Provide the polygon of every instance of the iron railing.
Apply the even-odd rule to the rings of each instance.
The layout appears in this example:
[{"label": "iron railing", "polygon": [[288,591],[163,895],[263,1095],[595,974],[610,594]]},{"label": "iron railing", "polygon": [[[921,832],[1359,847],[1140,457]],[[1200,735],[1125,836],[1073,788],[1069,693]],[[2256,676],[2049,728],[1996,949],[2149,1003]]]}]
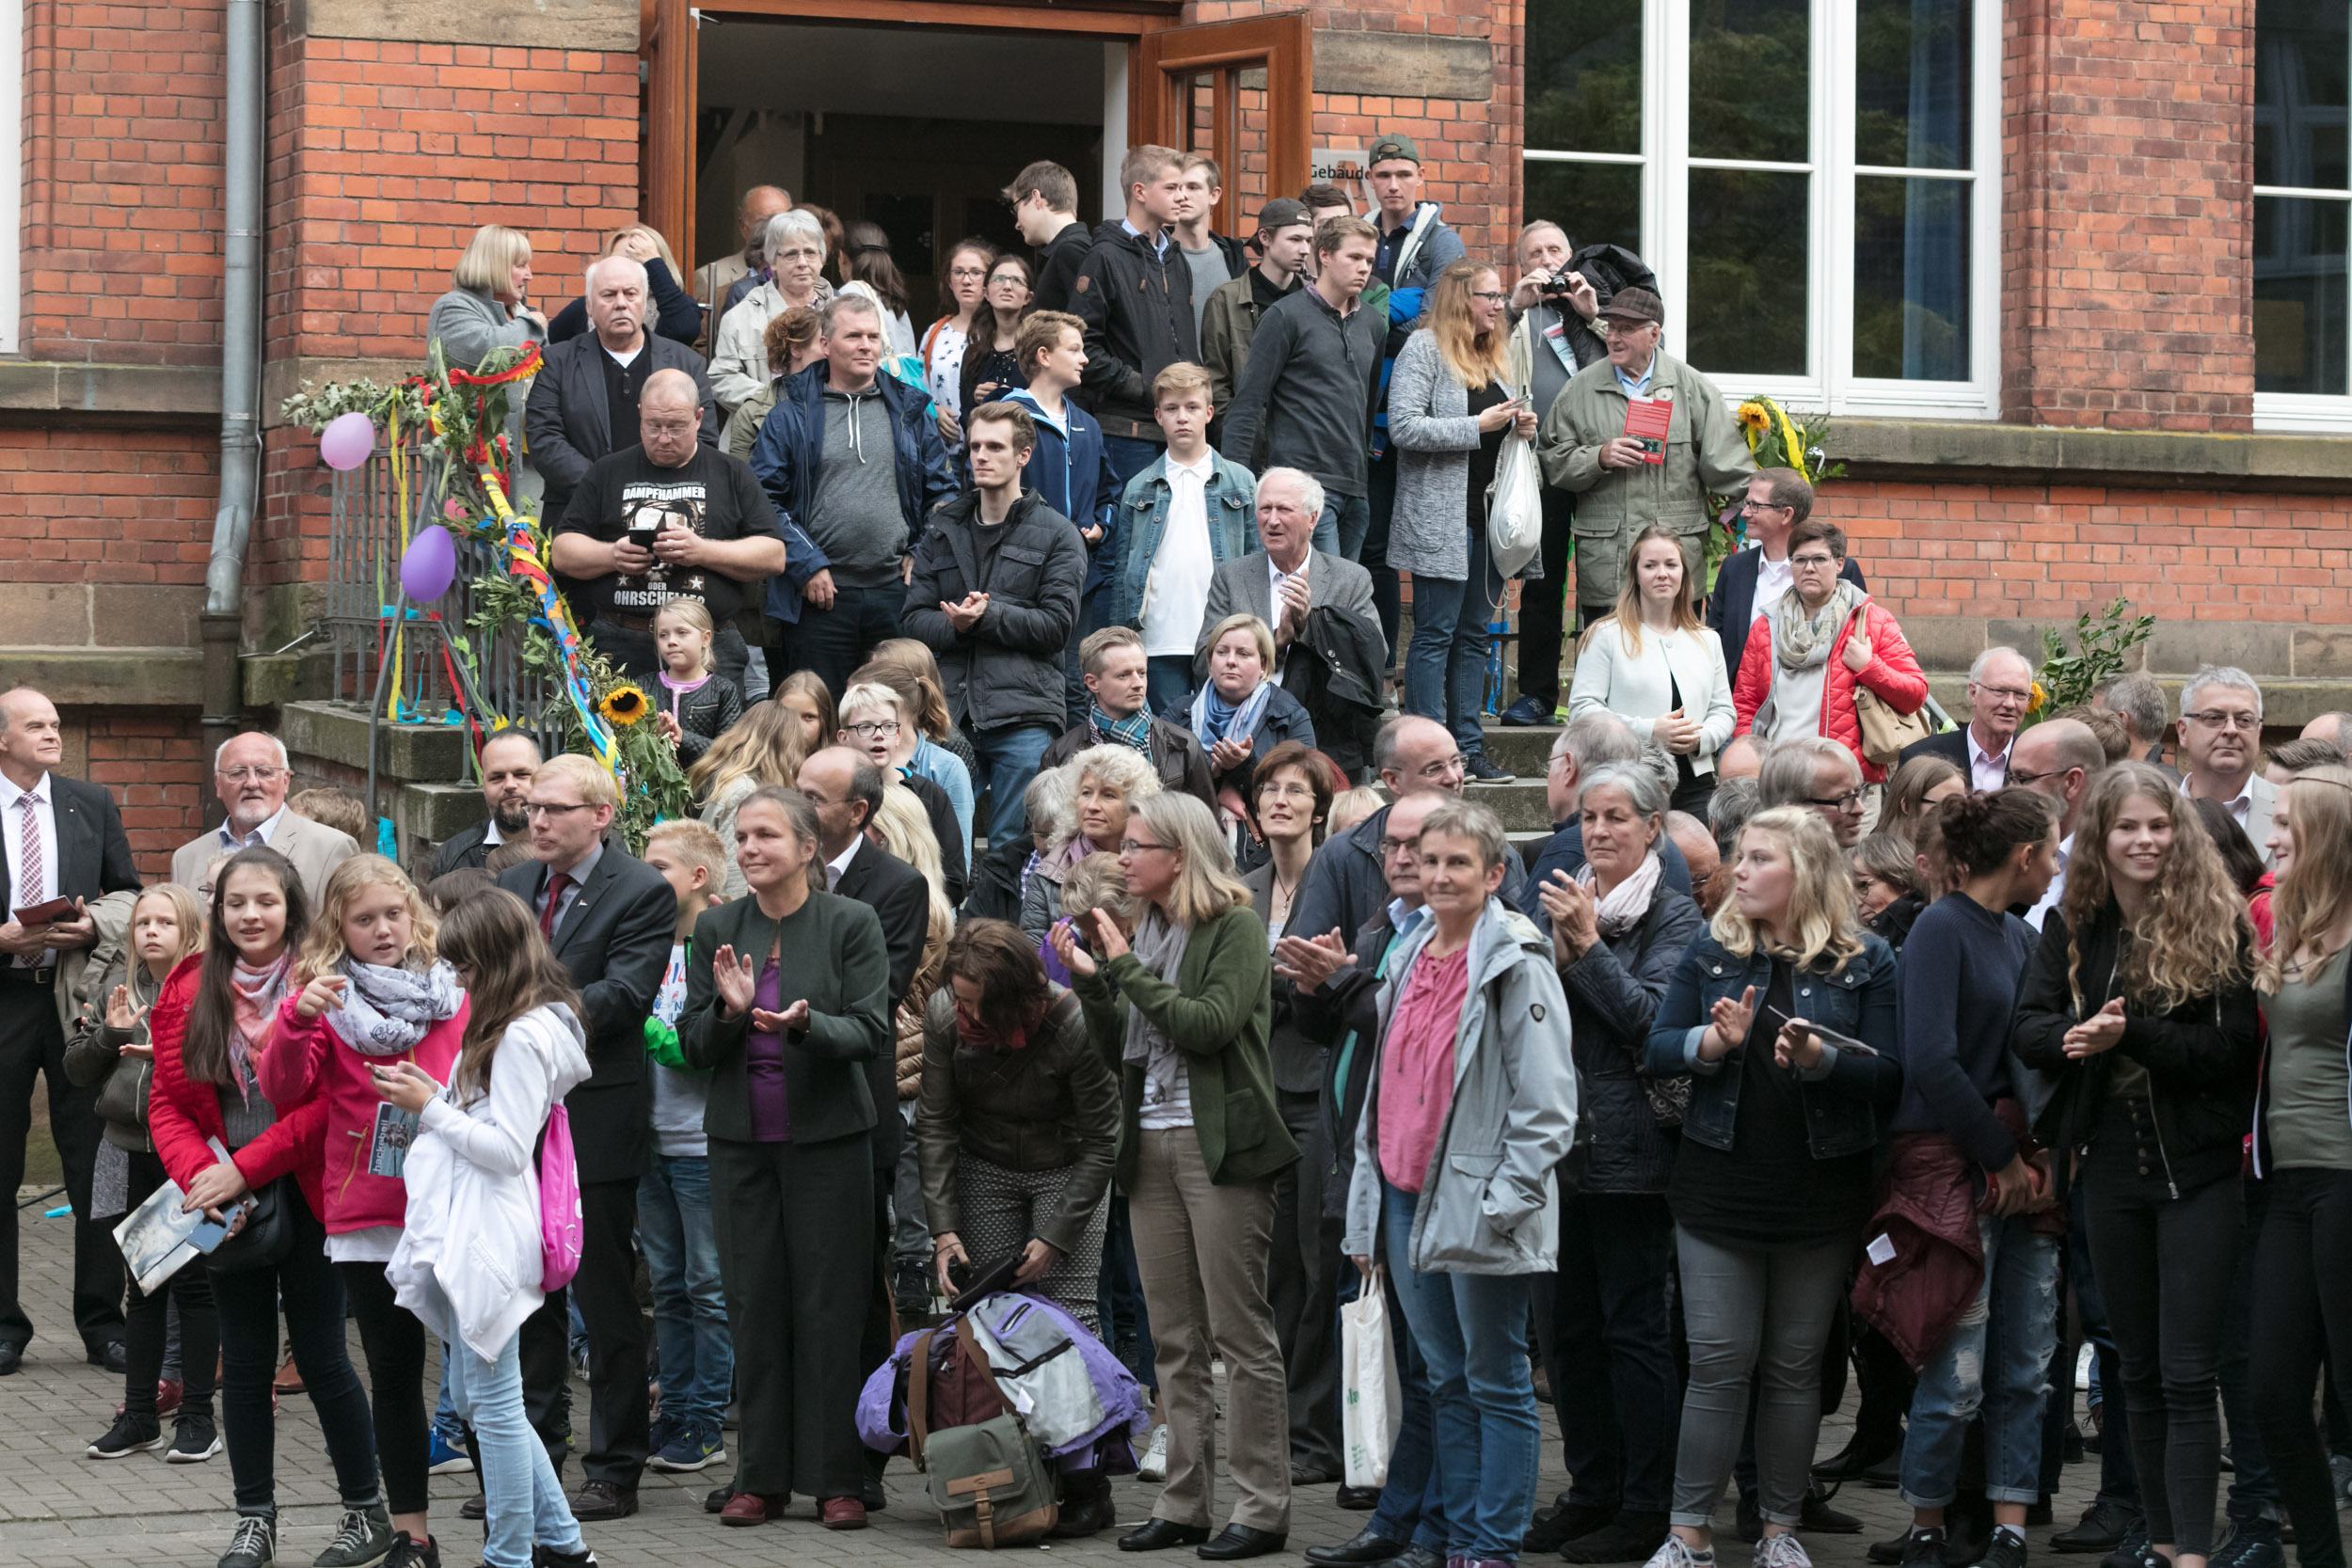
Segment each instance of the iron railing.
[{"label": "iron railing", "polygon": [[[525,626],[508,623],[477,634],[467,627],[476,609],[475,579],[504,567],[494,548],[453,527],[458,562],[453,585],[440,599],[427,606],[408,605],[401,621],[400,562],[407,541],[418,529],[444,522],[442,488],[446,457],[417,436],[405,436],[396,451],[381,445],[359,468],[334,473],[331,490],[327,601],[322,626],[331,651],[334,697],[366,708],[376,705],[378,691],[396,693],[401,720],[429,723],[470,721],[485,730],[500,721],[529,728],[547,746],[564,696],[559,682],[526,667],[522,656]],[[441,634],[441,627],[473,653],[471,671]],[[398,656],[387,683],[385,662],[396,645]]]}]

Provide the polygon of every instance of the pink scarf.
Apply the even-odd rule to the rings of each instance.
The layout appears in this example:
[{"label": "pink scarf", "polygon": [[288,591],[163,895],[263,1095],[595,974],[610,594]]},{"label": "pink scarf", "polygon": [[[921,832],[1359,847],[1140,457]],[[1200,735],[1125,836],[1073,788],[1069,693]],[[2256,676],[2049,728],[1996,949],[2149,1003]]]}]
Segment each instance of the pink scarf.
[{"label": "pink scarf", "polygon": [[235,961],[232,975],[233,1033],[230,1045],[233,1078],[242,1097],[249,1105],[254,1073],[250,1058],[264,1046],[290,971],[293,953],[291,945],[266,969],[252,969],[241,958]]}]

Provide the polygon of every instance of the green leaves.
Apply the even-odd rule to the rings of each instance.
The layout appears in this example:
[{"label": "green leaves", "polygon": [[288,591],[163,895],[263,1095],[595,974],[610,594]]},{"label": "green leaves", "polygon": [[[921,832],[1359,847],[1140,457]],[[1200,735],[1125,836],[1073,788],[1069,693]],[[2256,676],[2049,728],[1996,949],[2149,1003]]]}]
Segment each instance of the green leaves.
[{"label": "green leaves", "polygon": [[2129,652],[2151,636],[2156,619],[2152,615],[2130,616],[2130,601],[2119,596],[2095,614],[2088,611],[2078,615],[2074,631],[2074,650],[2070,652],[2058,628],[2045,628],[2042,634],[2042,661],[2037,682],[2045,695],[2031,719],[2087,703],[2099,686],[2126,671]]}]

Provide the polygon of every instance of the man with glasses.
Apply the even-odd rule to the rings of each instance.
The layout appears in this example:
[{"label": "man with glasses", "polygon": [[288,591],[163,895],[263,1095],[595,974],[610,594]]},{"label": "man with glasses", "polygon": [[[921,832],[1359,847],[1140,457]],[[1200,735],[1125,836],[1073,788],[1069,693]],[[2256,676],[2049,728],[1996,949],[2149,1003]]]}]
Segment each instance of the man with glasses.
[{"label": "man with glasses", "polygon": [[[1587,714],[1569,721],[1553,742],[1546,774],[1546,803],[1555,832],[1536,854],[1524,888],[1528,907],[1522,910],[1549,941],[1549,918],[1540,899],[1540,889],[1558,876],[1572,879],[1585,863],[1579,800],[1582,780],[1592,769],[1607,764],[1637,764],[1643,760],[1643,743],[1623,721],[1606,712]],[[1661,834],[1658,846],[1661,879],[1667,887],[1688,895],[1692,892],[1692,868],[1672,838]]]},{"label": "man with glasses", "polygon": [[268,847],[285,857],[294,866],[314,909],[334,868],[361,849],[349,835],[301,817],[285,808],[292,775],[285,748],[276,736],[250,731],[231,738],[216,751],[213,784],[227,818],[218,827],[180,847],[173,854],[171,879],[196,893],[200,903],[208,903],[212,893],[204,873],[216,859],[246,847]]},{"label": "man with glasses", "polygon": [[713,647],[718,673],[740,686],[749,652],[736,624],[745,583],[784,571],[787,551],[774,508],[747,464],[699,441],[704,414],[698,384],[684,371],[669,369],[650,374],[639,400],[641,442],[599,458],[583,475],[554,531],[550,565],[588,601],[590,640],[622,674],[651,680],[662,668],[653,635],[653,617],[671,599],[689,598],[704,603],[717,629]]},{"label": "man with glasses", "polygon": [[2019,734],[2010,755],[2006,776],[2008,785],[2031,789],[2052,800],[2059,815],[2058,873],[2042,899],[2024,917],[2038,931],[2046,913],[2057,906],[2063,893],[2066,870],[2073,852],[2074,828],[2080,803],[2092,779],[2107,766],[2106,750],[2090,727],[2074,720],[2052,719]]},{"label": "man with glasses", "polygon": [[[644,1027],[668,966],[677,914],[676,895],[663,875],[604,838],[621,801],[613,776],[586,757],[567,753],[547,761],[532,779],[526,810],[533,858],[504,871],[498,884],[523,900],[578,990],[591,1075],[565,1097],[577,1158],[583,1226],[581,1257],[568,1297],[578,1303],[588,1337],[591,1419],[583,1464],[586,1481],[571,1505],[581,1521],[612,1520],[633,1514],[650,1445],[645,1323],[634,1290],[637,1182],[650,1169],[652,1101]],[[553,1291],[523,1325],[519,1348],[526,1411],[560,1473],[568,1421],[567,1291]]]},{"label": "man with glasses", "polygon": [[2261,690],[2252,677],[2241,669],[2208,665],[2200,668],[2183,688],[2178,724],[2179,756],[2183,764],[2182,793],[2193,799],[2212,799],[2224,804],[2251,841],[2261,847],[2266,867],[2276,859],[2266,845],[2278,789],[2258,769],[2263,707]]},{"label": "man with glasses", "polygon": [[1758,811],[1783,806],[1804,806],[1818,812],[1829,825],[1842,848],[1853,848],[1864,833],[1868,793],[1854,755],[1842,744],[1826,736],[1802,736],[1775,745],[1758,775]]},{"label": "man with glasses", "polygon": [[[1706,605],[1706,624],[1719,634],[1728,675],[1736,688],[1745,648],[1754,619],[1792,586],[1788,539],[1792,529],[1808,516],[1815,499],[1812,485],[1794,469],[1776,467],[1760,470],[1749,479],[1740,511],[1749,545],[1723,561]],[[1858,589],[1867,589],[1860,567],[1849,555],[1838,575]]]},{"label": "man with glasses", "polygon": [[1973,792],[1991,792],[2010,782],[2010,752],[2032,701],[2034,679],[2031,664],[2015,649],[1997,645],[1981,652],[1971,664],[1966,693],[1971,718],[1963,729],[1933,735],[1902,749],[1901,762],[1925,754],[1944,758],[1962,769]]}]

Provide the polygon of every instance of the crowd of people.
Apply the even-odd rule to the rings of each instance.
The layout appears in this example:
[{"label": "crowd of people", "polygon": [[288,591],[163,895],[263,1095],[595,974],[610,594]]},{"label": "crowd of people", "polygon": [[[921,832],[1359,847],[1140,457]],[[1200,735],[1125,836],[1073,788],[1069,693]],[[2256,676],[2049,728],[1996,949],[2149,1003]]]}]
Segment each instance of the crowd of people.
[{"label": "crowd of people", "polygon": [[[972,242],[946,253],[949,312],[918,336],[884,237],[762,187],[744,198],[741,253],[683,280],[655,234],[626,230],[552,321],[531,306],[528,239],[483,230],[434,319],[453,363],[521,341],[552,344],[519,418],[558,571],[598,650],[649,685],[697,807],[629,844],[610,773],[507,728],[479,747],[485,820],[404,869],[356,796],[294,784],[277,737],[239,734],[212,759],[222,821],[144,884],[109,792],[65,777],[57,710],[29,688],[0,694],[0,835],[15,916],[0,928],[0,1053],[19,1108],[41,1073],[75,1219],[72,1319],[124,1398],[90,1458],[229,1459],[238,1525],[219,1568],[264,1568],[278,1556],[272,1411],[298,1391],[317,1409],[342,1510],[319,1568],[439,1567],[427,1479],[470,1469],[490,1568],[593,1561],[580,1528],[635,1513],[643,1472],[734,1468],[704,1502],[725,1527],[773,1522],[797,1494],[834,1530],[865,1527],[888,1457],[861,1442],[854,1406],[898,1338],[993,1264],[1104,1342],[1149,1394],[1150,1437],[1064,1468],[1058,1536],[1113,1527],[1112,1474],[1162,1483],[1122,1548],[1232,1560],[1288,1549],[1293,1489],[1336,1483],[1363,1529],[1305,1551],[1322,1568],[1491,1568],[1530,1556],[1708,1568],[1726,1494],[1759,1568],[1807,1568],[1803,1532],[1858,1529],[1828,1487],[1866,1475],[1898,1485],[1915,1524],[1870,1554],[1903,1568],[2021,1568],[2068,1449],[2073,1336],[2096,1345],[2099,1499],[2053,1544],[2132,1568],[2276,1568],[2285,1525],[2304,1563],[2340,1564],[2322,1371],[2352,1366],[2344,1273],[2352,869],[2352,715],[2265,749],[2258,683],[2209,667],[2180,694],[2129,673],[2081,709],[2038,714],[2030,661],[1994,647],[1969,671],[1964,725],[1932,734],[1920,666],[1800,473],[1753,467],[1714,388],[1660,349],[1661,300],[1613,269],[1604,295],[1556,226],[1529,226],[1507,289],[1422,199],[1411,141],[1374,141],[1369,218],[1329,186],[1267,203],[1252,245],[1209,232],[1216,165],[1153,147],[1128,155],[1124,218],[1086,235],[1067,170],[1032,165],[1005,192],[1036,261]],[[1507,722],[1551,723],[1548,838],[1516,847],[1474,786],[1511,777],[1483,752],[1490,623],[1502,603],[1485,513],[1504,441],[1530,442],[1548,485]],[[1392,1323],[1404,1413],[1378,1487],[1343,1483],[1338,1308],[1376,1290]],[[163,1276],[127,1265],[113,1230],[169,1184],[214,1250]],[[1708,493],[1744,489],[1745,546],[1707,580]],[[0,1376],[29,1343],[9,1214]],[[1851,1364],[1861,1394],[1851,1445],[1815,1463]],[[1570,1488],[1536,1497],[1549,1402]],[[1661,450],[1626,425],[1634,402],[1672,404]]]}]

